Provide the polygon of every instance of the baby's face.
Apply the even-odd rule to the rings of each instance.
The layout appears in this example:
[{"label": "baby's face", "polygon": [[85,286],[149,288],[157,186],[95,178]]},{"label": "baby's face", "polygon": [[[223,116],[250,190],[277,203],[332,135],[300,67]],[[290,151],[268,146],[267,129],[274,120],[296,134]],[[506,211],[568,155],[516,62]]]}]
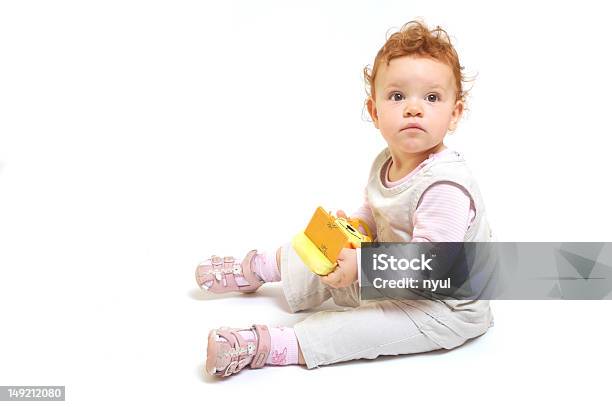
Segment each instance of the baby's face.
[{"label": "baby's face", "polygon": [[[463,102],[455,100],[456,92],[454,76],[449,66],[434,59],[412,56],[405,56],[391,60],[388,66],[382,65],[376,79],[375,88],[376,101],[369,99],[367,103],[369,112],[375,125],[381,132],[391,150],[397,154],[411,154],[438,151],[448,130],[454,129],[463,111]],[[414,123],[421,128],[406,128]]]}]

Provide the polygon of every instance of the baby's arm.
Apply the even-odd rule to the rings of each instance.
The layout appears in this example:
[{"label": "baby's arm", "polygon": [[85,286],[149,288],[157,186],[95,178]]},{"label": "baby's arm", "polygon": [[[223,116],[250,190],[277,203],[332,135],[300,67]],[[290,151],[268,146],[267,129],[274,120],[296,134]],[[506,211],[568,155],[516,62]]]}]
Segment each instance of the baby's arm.
[{"label": "baby's arm", "polygon": [[[414,228],[412,242],[459,242],[463,241],[468,227],[475,215],[473,204],[468,192],[463,187],[451,182],[438,182],[429,187],[423,194],[413,217]],[[321,278],[324,283],[334,288],[340,288],[348,286],[357,280],[357,265],[355,249],[343,249],[338,259],[338,267],[331,273]],[[366,197],[365,204],[350,216],[363,219],[375,234],[376,229],[372,213]],[[344,216],[343,212],[339,211],[337,216]]]},{"label": "baby's arm", "polygon": [[456,183],[444,181],[435,183],[424,192],[413,216],[413,237],[411,242],[460,242],[464,241],[465,234],[475,215],[475,209],[469,194],[465,189]]}]

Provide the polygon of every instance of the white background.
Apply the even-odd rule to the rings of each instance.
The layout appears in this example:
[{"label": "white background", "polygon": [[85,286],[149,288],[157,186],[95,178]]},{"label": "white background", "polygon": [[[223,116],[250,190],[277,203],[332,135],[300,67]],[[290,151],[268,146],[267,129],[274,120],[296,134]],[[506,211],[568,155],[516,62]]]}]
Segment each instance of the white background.
[{"label": "white background", "polygon": [[390,401],[411,405],[587,404],[607,402],[611,335],[609,302],[494,302],[495,326],[486,335],[453,351],[353,362],[311,370],[295,366],[244,371],[224,382],[202,377],[207,331],[220,325],[245,326],[255,323],[291,325],[309,314],[289,314],[278,284],[268,285],[257,295],[214,298],[199,293],[192,274],[198,262],[212,254],[243,256],[249,249],[273,250],[305,226],[315,206],[352,211],[360,205],[371,160],[385,145],[363,108],[365,96],[362,74],[390,32],[418,16],[449,31],[468,75],[478,75],[468,101],[470,110],[447,144],[463,153],[480,183],[494,231],[503,241],[610,241],[612,223],[609,211],[611,60],[609,56],[610,13],[596,2],[510,2],[491,5],[461,2],[326,2],[241,1],[212,3],[176,1],[4,1],[0,6],[0,385],[66,385],[68,405],[151,404],[210,405],[241,400],[250,405],[293,403],[312,406],[332,402],[350,405]]}]

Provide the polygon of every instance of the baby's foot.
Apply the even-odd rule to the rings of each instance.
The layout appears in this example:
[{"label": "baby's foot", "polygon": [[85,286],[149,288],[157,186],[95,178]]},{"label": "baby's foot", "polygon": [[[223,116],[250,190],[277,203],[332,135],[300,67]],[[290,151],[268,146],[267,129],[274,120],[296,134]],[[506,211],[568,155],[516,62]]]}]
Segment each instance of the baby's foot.
[{"label": "baby's foot", "polygon": [[257,252],[256,250],[251,250],[245,257],[241,263],[238,263],[234,257],[230,256],[221,257],[214,255],[210,258],[199,265],[196,270],[195,274],[197,283],[202,289],[216,293],[222,293],[235,291],[249,293],[256,291],[264,282],[252,269],[251,263]]},{"label": "baby's foot", "polygon": [[[256,254],[250,257],[251,253],[250,251],[242,262],[243,266],[249,257],[248,268],[240,265],[234,264],[236,259],[230,256],[222,258],[215,256],[201,264],[196,271],[196,280],[201,288],[217,293],[231,291],[237,291],[250,292],[254,291],[264,282],[273,282],[281,280],[279,269],[276,259],[276,253],[270,252],[272,254]],[[247,273],[255,277],[248,280]],[[236,273],[234,269],[242,268]],[[215,280],[219,283],[215,285]],[[231,277],[225,274],[231,274]]]},{"label": "baby's foot", "polygon": [[275,365],[282,365],[297,364],[299,349],[297,339],[293,328],[285,327],[275,327],[269,328],[264,325],[255,325],[249,329],[239,329],[221,328],[209,332],[206,367],[206,371],[212,375],[226,376],[236,373],[249,364],[251,368],[259,368],[266,364]]},{"label": "baby's foot", "polygon": [[264,366],[268,358],[270,351],[270,336],[267,325],[254,325],[249,329],[234,329],[225,327],[210,331],[208,338],[206,368],[206,372],[212,375],[223,376],[228,376],[238,372],[248,365],[252,368],[260,368]]}]

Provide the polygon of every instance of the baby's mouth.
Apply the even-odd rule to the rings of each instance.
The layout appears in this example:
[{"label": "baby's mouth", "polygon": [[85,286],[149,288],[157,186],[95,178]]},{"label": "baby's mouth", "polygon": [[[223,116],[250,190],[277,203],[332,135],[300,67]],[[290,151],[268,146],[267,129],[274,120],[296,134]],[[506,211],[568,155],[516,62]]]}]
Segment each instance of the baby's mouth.
[{"label": "baby's mouth", "polygon": [[418,127],[406,127],[401,130],[401,132],[424,132],[424,130],[422,128]]},{"label": "baby's mouth", "polygon": [[415,123],[411,123],[409,124],[400,130],[403,131],[412,131],[410,130],[419,131],[423,131],[424,133],[424,130],[419,124]]}]

